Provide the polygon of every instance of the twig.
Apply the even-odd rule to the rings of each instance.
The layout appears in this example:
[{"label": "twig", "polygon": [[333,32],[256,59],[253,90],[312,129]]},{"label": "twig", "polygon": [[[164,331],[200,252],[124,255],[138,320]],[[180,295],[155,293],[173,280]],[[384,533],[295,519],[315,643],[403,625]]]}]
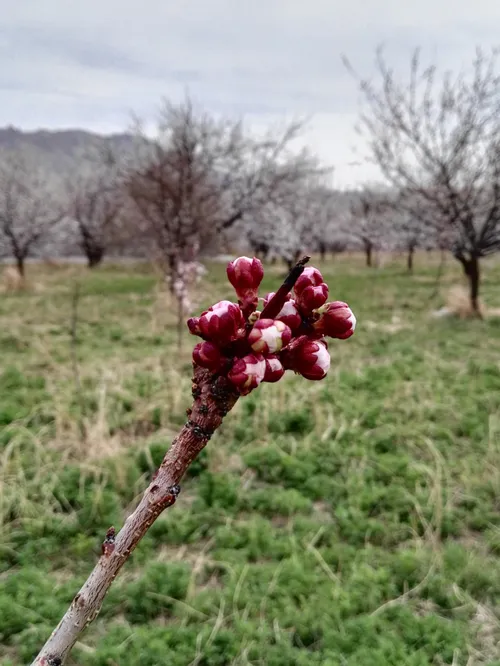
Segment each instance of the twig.
[{"label": "twig", "polygon": [[[62,666],[79,637],[86,627],[97,617],[108,589],[134,549],[160,514],[175,502],[180,491],[179,483],[188,467],[203,449],[222,422],[225,415],[233,408],[239,396],[231,387],[227,379],[194,364],[192,392],[194,402],[191,409],[187,410],[188,419],[169,449],[135,510],[127,519],[121,530],[117,534],[113,526],[109,528],[102,544],[102,553],[95,567],[73,600],[69,608],[33,662],[31,666]],[[274,308],[278,307],[295,284],[310,257],[305,257],[292,270],[283,284],[268,305],[272,303]]]},{"label": "twig", "polygon": [[195,366],[193,381],[193,406],[189,413],[189,419],[168,451],[134,512],[129,516],[121,530],[116,534],[114,528],[109,529],[102,545],[102,554],[87,580],[73,600],[68,610],[34,661],[31,666],[61,666],[81,633],[97,616],[110,585],[138,543],[164,509],[174,504],[180,491],[178,484],[188,467],[206,445],[214,432],[220,425],[224,416],[234,405],[238,398],[223,377],[216,378],[207,370]]},{"label": "twig", "polygon": [[286,300],[287,296],[304,270],[304,268],[310,259],[310,256],[305,256],[293,267],[281,286],[271,299],[269,301],[261,313],[261,318],[275,318],[281,310]]}]

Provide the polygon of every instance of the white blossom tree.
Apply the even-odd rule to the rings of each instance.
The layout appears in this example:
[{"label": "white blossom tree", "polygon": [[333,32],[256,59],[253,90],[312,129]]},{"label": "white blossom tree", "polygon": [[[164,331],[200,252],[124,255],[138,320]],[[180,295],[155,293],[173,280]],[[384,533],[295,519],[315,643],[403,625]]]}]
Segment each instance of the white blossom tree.
[{"label": "white blossom tree", "polygon": [[[311,252],[319,247],[326,249],[333,219],[331,193],[318,182],[318,176],[304,181],[301,186],[294,185],[281,188],[280,196],[264,205],[248,219],[247,234],[250,245],[255,252],[264,254],[264,258],[274,259],[281,258],[290,270],[302,252]],[[320,246],[320,238],[324,244]]]},{"label": "white blossom tree", "polygon": [[47,175],[39,156],[33,151],[24,148],[14,152],[4,151],[0,152],[0,246],[3,255],[9,255],[14,259],[20,275],[24,278],[26,258],[45,241],[55,226],[65,216],[61,194],[61,185],[53,174]]},{"label": "white blossom tree", "polygon": [[347,240],[343,231],[343,227],[345,200],[344,194],[322,184],[312,190],[308,207],[308,212],[312,219],[311,241],[313,250],[319,253],[322,261],[326,259],[327,252],[335,253],[344,249],[347,245]]}]

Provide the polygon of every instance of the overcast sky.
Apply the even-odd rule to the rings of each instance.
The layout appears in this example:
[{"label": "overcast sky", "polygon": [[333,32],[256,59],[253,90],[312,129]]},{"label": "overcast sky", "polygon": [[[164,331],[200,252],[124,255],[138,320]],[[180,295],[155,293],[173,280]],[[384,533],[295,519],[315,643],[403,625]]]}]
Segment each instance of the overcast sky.
[{"label": "overcast sky", "polygon": [[256,128],[292,116],[313,115],[306,141],[324,160],[336,166],[335,178],[337,185],[348,185],[376,175],[369,167],[352,164],[360,160],[352,148],[361,143],[353,130],[359,102],[355,84],[340,60],[343,52],[363,75],[371,73],[375,46],[384,41],[391,62],[404,68],[414,47],[422,46],[425,55],[446,67],[459,68],[471,60],[475,46],[489,47],[500,40],[500,2],[496,0],[411,0],[399,3],[395,0],[254,0],[248,4],[241,0],[138,0],[0,0],[0,126],[11,125],[25,129],[82,127],[105,133],[126,129],[132,110],[145,119],[152,119],[162,97],[180,100],[188,89],[197,102],[216,113],[243,115]]}]

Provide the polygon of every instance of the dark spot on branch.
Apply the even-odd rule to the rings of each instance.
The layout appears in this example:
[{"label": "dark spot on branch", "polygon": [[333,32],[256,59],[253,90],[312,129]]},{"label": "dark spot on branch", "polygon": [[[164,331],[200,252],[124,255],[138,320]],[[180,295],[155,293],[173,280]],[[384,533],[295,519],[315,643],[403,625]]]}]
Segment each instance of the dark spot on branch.
[{"label": "dark spot on branch", "polygon": [[62,664],[62,660],[59,656],[49,655],[47,658],[47,665],[50,666],[61,666]]},{"label": "dark spot on branch", "polygon": [[116,531],[114,527],[110,527],[106,533],[105,539],[102,544],[102,553],[105,557],[109,557],[113,552],[115,547],[115,543]]},{"label": "dark spot on branch", "polygon": [[177,498],[181,491],[181,487],[180,486],[176,484],[169,489],[169,493],[175,497],[176,498]]},{"label": "dark spot on branch", "polygon": [[190,420],[186,424],[192,431],[195,437],[199,439],[206,440],[208,441],[212,436],[215,431],[211,428],[205,428],[194,422]]}]

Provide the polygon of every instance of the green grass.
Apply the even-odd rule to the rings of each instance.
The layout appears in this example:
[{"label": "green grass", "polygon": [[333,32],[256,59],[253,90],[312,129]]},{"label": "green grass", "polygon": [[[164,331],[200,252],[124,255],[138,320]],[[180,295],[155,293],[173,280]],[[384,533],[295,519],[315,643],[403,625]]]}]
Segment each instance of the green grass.
[{"label": "green grass", "polygon": [[[406,275],[402,260],[369,271],[357,257],[344,257],[322,266],[332,297],[348,301],[358,317],[358,330],[351,340],[331,343],[332,369],[325,382],[310,382],[288,374],[278,385],[264,385],[238,404],[185,478],[179,501],[154,524],[110,590],[99,616],[76,645],[69,663],[80,666],[242,666],[246,665],[291,666],[500,666],[500,318],[477,321],[430,317],[444,297],[429,300],[435,282],[435,261],[420,258],[415,276]],[[190,399],[190,350],[195,340],[186,333],[182,351],[177,351],[175,321],[150,269],[106,267],[95,272],[71,268],[31,269],[32,290],[0,297],[0,665],[29,664],[95,563],[106,528],[123,524],[184,418]],[[232,297],[222,266],[213,264],[196,311],[217,299]],[[77,391],[70,335],[72,283],[77,279],[81,286],[76,357],[81,388]],[[491,309],[500,307],[500,264],[485,264],[484,300]],[[282,266],[268,269],[264,289],[275,289],[283,274]],[[441,285],[444,291],[461,279],[451,259]]]}]

